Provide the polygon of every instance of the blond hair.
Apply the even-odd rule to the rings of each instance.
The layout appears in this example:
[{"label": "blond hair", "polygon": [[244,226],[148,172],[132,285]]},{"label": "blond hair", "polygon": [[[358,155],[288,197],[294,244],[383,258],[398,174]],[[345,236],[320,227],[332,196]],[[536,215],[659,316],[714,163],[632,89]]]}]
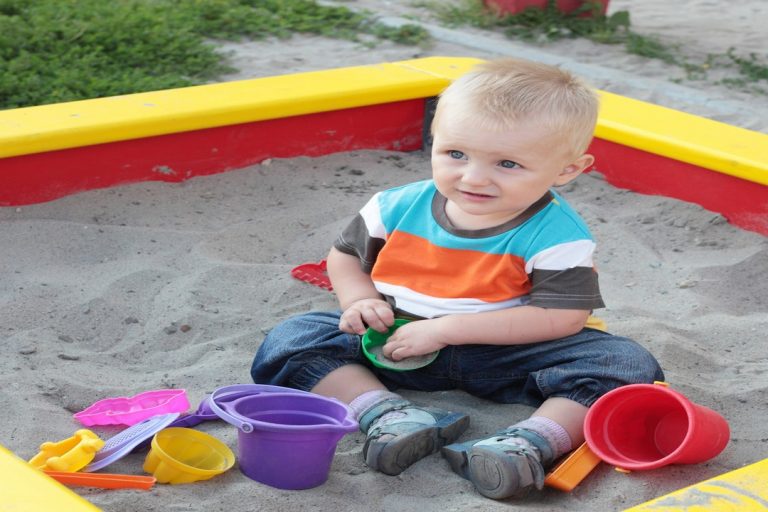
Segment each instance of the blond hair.
[{"label": "blond hair", "polygon": [[539,123],[556,134],[563,136],[577,157],[585,152],[593,136],[599,103],[596,95],[590,87],[569,72],[549,65],[519,59],[503,58],[479,64],[473,70],[454,81],[440,96],[432,125],[433,130],[443,111],[447,108],[461,120],[471,120],[493,130],[505,129],[521,121]]}]

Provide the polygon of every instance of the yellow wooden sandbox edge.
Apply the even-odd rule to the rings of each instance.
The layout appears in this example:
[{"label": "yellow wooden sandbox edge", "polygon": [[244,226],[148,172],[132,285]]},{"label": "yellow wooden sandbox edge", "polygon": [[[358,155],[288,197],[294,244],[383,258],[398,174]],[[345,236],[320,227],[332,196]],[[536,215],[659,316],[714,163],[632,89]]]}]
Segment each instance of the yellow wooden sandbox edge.
[{"label": "yellow wooden sandbox edge", "polygon": [[768,510],[768,459],[763,460],[687,487],[625,510],[625,512],[645,512],[649,511],[670,512],[738,512]]},{"label": "yellow wooden sandbox edge", "polygon": [[[435,96],[452,80],[464,73],[481,60],[461,57],[429,57],[381,64],[341,68],[160,91],[0,111],[0,158],[187,131]],[[596,134],[599,138],[768,186],[768,135],[748,130],[599,90],[602,103]]]},{"label": "yellow wooden sandbox edge", "polygon": [[3,483],[0,495],[0,512],[29,512],[52,511],[81,512],[98,512],[100,509],[38,470],[34,468],[0,445],[0,477]]},{"label": "yellow wooden sandbox edge", "polygon": [[768,186],[768,134],[745,129],[641,101],[601,91],[601,110],[595,133],[596,137],[744,179]]},{"label": "yellow wooden sandbox edge", "polygon": [[431,58],[309,72],[80,101],[0,111],[0,158],[4,157],[216,127],[358,107],[433,96],[443,89],[453,79],[469,70],[479,59]]}]

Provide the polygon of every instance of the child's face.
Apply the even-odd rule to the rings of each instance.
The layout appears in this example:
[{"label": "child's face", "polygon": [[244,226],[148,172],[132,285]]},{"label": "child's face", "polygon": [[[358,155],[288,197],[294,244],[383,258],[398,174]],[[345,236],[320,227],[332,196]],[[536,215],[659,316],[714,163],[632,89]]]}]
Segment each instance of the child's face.
[{"label": "child's face", "polygon": [[480,229],[500,225],[516,217],[543,196],[551,186],[567,184],[593,162],[591,155],[583,155],[574,159],[565,139],[534,123],[524,122],[496,131],[481,127],[479,123],[468,121],[458,122],[449,110],[442,113],[434,128],[432,155],[433,178],[437,188],[448,200],[445,213],[456,227],[466,229]]}]

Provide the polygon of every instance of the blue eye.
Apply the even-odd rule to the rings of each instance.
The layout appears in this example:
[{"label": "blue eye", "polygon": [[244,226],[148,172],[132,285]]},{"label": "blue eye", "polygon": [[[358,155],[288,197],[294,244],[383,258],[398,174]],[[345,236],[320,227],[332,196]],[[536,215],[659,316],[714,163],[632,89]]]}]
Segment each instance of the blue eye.
[{"label": "blue eye", "polygon": [[452,150],[450,151],[449,152],[449,156],[454,159],[463,159],[465,155],[464,154],[463,152],[456,150]]},{"label": "blue eye", "polygon": [[514,169],[516,168],[521,167],[519,164],[513,161],[509,160],[502,160],[499,164],[501,167],[509,169]]}]

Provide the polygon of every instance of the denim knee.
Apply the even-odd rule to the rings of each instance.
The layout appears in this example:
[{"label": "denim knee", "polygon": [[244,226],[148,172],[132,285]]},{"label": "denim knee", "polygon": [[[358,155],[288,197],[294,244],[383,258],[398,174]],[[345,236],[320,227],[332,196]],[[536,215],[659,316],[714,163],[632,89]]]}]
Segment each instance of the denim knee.
[{"label": "denim knee", "polygon": [[442,369],[445,376],[469,393],[502,403],[520,403],[536,407],[550,397],[563,397],[588,406],[605,393],[619,386],[635,383],[647,383],[663,379],[663,373],[655,358],[644,348],[633,340],[592,329],[586,328],[577,334],[548,342],[506,346],[466,345],[445,349],[436,363],[425,368],[423,373],[434,373]]},{"label": "denim knee", "polygon": [[339,367],[361,361],[360,341],[358,336],[346,333],[339,329],[340,312],[312,312],[287,319],[276,326],[269,332],[259,347],[252,363],[251,376],[255,383],[277,385],[306,390],[310,390],[326,375]]},{"label": "denim knee", "polygon": [[570,372],[566,367],[561,367],[562,371],[548,375],[546,370],[539,373],[536,377],[540,389],[546,390],[554,385],[559,389],[550,389],[549,396],[562,396],[590,407],[601,396],[614,389],[628,384],[649,383],[664,380],[664,374],[658,362],[650,352],[638,343],[628,338],[603,334],[589,342],[589,349],[584,353],[584,357],[576,367],[574,372]]}]

